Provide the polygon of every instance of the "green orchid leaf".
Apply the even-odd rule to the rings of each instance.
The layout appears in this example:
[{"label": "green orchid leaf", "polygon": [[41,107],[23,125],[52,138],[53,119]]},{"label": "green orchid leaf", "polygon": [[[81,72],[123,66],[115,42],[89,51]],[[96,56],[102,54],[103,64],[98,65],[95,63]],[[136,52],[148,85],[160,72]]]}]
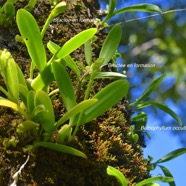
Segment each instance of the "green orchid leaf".
[{"label": "green orchid leaf", "polygon": [[121,38],[122,34],[122,30],[120,26],[119,25],[115,25],[109,32],[109,33],[104,42],[100,52],[99,57],[100,58],[104,59],[103,64],[104,65],[105,65],[111,60],[115,53],[119,45]]},{"label": "green orchid leaf", "polygon": [[34,99],[34,107],[36,107],[42,105],[45,109],[45,110],[37,114],[37,121],[41,124],[43,128],[46,132],[50,133],[53,127],[55,122],[55,118],[53,108],[52,103],[47,93],[43,91],[39,91],[37,92],[36,93]]},{"label": "green orchid leaf", "polygon": [[161,163],[163,163],[171,160],[185,153],[186,153],[186,148],[182,148],[175,150],[171,152],[164,156],[156,162],[156,164]]},{"label": "green orchid leaf", "polygon": [[5,93],[6,97],[9,97],[9,93],[1,86],[0,85],[0,90],[4,95]]},{"label": "green orchid leaf", "polygon": [[78,80],[80,80],[80,71],[77,65],[73,59],[72,59],[69,55],[64,58],[64,59],[66,63],[66,64],[77,76]]},{"label": "green orchid leaf", "polygon": [[[163,171],[165,176],[168,177],[172,177],[173,179],[173,175],[171,173],[166,167],[162,166],[159,165],[159,166],[162,170]],[[175,182],[173,181],[168,183],[169,185],[170,186],[176,186]]]},{"label": "green orchid leaf", "polygon": [[120,73],[114,72],[98,72],[96,76],[94,77],[97,78],[126,78],[126,75]]},{"label": "green orchid leaf", "polygon": [[116,7],[117,1],[115,0],[110,0],[109,2],[108,11],[108,15],[112,15],[112,14],[114,11]]},{"label": "green orchid leaf", "polygon": [[146,101],[148,102],[143,102],[139,104],[138,104],[137,108],[139,109],[149,106],[155,106],[167,113],[171,116],[178,122],[180,126],[182,126],[182,122],[178,115],[172,110],[167,106],[165,104],[157,103],[159,102],[150,101]]},{"label": "green orchid leaf", "polygon": [[136,186],[144,186],[151,183],[156,181],[163,182],[171,182],[174,180],[172,179],[174,178],[170,177],[157,176],[155,177],[149,178],[142,181],[136,184]]},{"label": "green orchid leaf", "polygon": [[152,81],[148,88],[144,91],[140,97],[141,98],[136,99],[138,100],[136,101],[135,102],[130,104],[129,106],[132,106],[139,103],[148,97],[160,84],[165,77],[167,75],[163,75],[161,76],[156,79]]},{"label": "green orchid leaf", "polygon": [[59,121],[55,123],[55,126],[53,131],[54,131],[61,125],[72,117],[76,116],[78,114],[84,110],[91,106],[97,102],[97,99],[88,99],[90,100],[86,100],[81,102],[75,106],[70,110],[63,116],[58,120]]},{"label": "green orchid leaf", "polygon": [[31,85],[33,89],[38,91],[41,90],[42,90],[50,84],[54,79],[53,72],[52,74],[51,64],[48,64],[42,72],[35,78],[31,84]]},{"label": "green orchid leaf", "polygon": [[64,44],[58,52],[57,51],[56,57],[59,58],[63,58],[70,54],[70,53],[74,51],[87,41],[94,36],[97,31],[97,29],[95,28],[91,28],[86,30],[85,30],[76,35]]},{"label": "green orchid leaf", "polygon": [[34,103],[35,92],[33,91],[29,91],[27,95],[27,108],[29,113],[31,114],[33,111],[35,106]]},{"label": "green orchid leaf", "polygon": [[34,147],[41,147],[39,146],[51,149],[57,151],[70,154],[72,155],[81,157],[87,159],[87,156],[82,152],[74,148],[64,145],[54,143],[48,142],[36,142],[34,145]]},{"label": "green orchid leaf", "polygon": [[66,2],[62,1],[63,2],[58,3],[52,10],[49,16],[46,21],[44,26],[43,27],[42,31],[41,32],[41,36],[43,39],[43,37],[46,32],[46,31],[48,28],[52,20],[60,14],[64,12],[67,8],[67,6]]},{"label": "green orchid leaf", "polygon": [[84,45],[85,56],[86,62],[88,66],[91,66],[92,62],[92,51],[91,42],[89,39]]},{"label": "green orchid leaf", "polygon": [[47,111],[46,110],[44,106],[44,105],[38,105],[34,107],[30,115],[30,119],[31,117],[34,121],[34,118],[38,116],[39,113]]},{"label": "green orchid leaf", "polygon": [[103,21],[103,23],[110,19],[112,16],[113,18],[113,13],[116,7],[116,2],[117,4],[116,0],[109,0],[108,12],[107,15]]},{"label": "green orchid leaf", "polygon": [[148,115],[143,112],[142,112],[136,116],[132,117],[131,120],[132,121],[136,122],[141,121],[148,118]]},{"label": "green orchid leaf", "polygon": [[[80,71],[78,67],[72,58],[68,55],[65,57],[64,56],[64,60],[67,66],[76,73],[78,80],[80,79]],[[47,44],[47,46],[51,53],[54,54],[60,49],[60,46],[55,43],[51,41],[50,40]]]},{"label": "green orchid leaf", "polygon": [[27,87],[26,87],[21,84],[19,84],[19,93],[21,100],[24,104],[25,105],[27,105],[27,96],[29,91],[28,91]]},{"label": "green orchid leaf", "polygon": [[72,82],[64,66],[59,63],[55,62],[53,62],[52,64],[53,74],[54,72],[54,77],[56,81],[59,88],[60,94],[64,103],[65,106],[67,110],[68,111],[76,105],[76,99]]},{"label": "green orchid leaf", "polygon": [[19,88],[18,84],[19,85],[18,81],[17,69],[15,61],[14,61],[13,58],[9,59],[7,65],[6,78],[6,82],[8,90],[9,95],[11,96],[11,100],[12,100],[16,103],[18,103],[19,97]]},{"label": "green orchid leaf", "polygon": [[24,9],[19,9],[17,12],[16,19],[19,30],[23,38],[28,50],[28,52],[33,62],[39,70],[40,72],[45,68],[46,64],[46,56],[45,49],[43,44],[42,39],[39,28],[36,21],[32,15],[32,14],[27,11]]},{"label": "green orchid leaf", "polygon": [[118,80],[116,81],[111,83],[104,88],[93,97],[94,98],[99,100],[93,105],[83,111],[83,115],[81,120],[80,123],[81,125],[86,123],[96,118],[108,110],[113,106],[122,98],[127,94],[129,88],[129,84],[128,81],[124,80]]},{"label": "green orchid leaf", "polygon": [[5,82],[8,94],[8,98],[12,101],[16,103],[18,103],[19,97],[19,81],[17,71],[17,67],[15,62],[11,55],[7,50],[2,50],[0,54],[0,71],[3,78]]},{"label": "green orchid leaf", "polygon": [[47,47],[52,54],[55,54],[60,48],[60,46],[55,43],[51,41],[50,41],[47,43]]},{"label": "green orchid leaf", "polygon": [[116,15],[127,12],[132,12],[130,11],[134,12],[138,11],[143,12],[148,12],[152,13],[157,12],[162,13],[162,11],[157,5],[151,4],[136,4],[134,5],[133,5],[126,7],[123,8],[118,10],[119,11],[115,11],[113,15],[115,16]]},{"label": "green orchid leaf", "polygon": [[120,171],[115,168],[111,166],[108,166],[107,169],[107,174],[113,176],[117,178],[117,179],[121,184],[121,186],[128,186],[128,185],[127,181],[125,177]]},{"label": "green orchid leaf", "polygon": [[25,111],[19,107],[19,105],[2,97],[0,97],[0,106],[8,107],[19,113],[23,116],[26,118],[24,119],[28,119],[28,117]]},{"label": "green orchid leaf", "polygon": [[27,87],[26,81],[24,76],[21,70],[17,64],[16,62],[16,69],[18,78],[19,84],[21,84],[26,87]]},{"label": "green orchid leaf", "polygon": [[37,133],[39,128],[39,124],[34,122],[30,120],[26,120],[26,121],[21,122],[23,123],[18,124],[16,131],[18,134],[21,134],[26,132],[27,131],[33,132],[31,133],[34,134],[36,137],[37,135]]},{"label": "green orchid leaf", "polygon": [[69,138],[70,139],[72,131],[72,129],[69,124],[67,124],[63,125],[60,129],[61,130],[58,130],[57,140],[56,138],[57,143],[63,144],[64,143],[68,142]]}]

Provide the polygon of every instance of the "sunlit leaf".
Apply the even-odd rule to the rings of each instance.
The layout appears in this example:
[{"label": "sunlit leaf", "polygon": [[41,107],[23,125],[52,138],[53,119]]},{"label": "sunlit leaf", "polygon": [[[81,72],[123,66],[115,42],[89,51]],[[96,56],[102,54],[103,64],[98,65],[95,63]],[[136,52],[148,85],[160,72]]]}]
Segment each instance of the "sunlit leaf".
[{"label": "sunlit leaf", "polygon": [[46,109],[38,114],[37,115],[37,121],[40,122],[40,123],[45,131],[49,133],[50,133],[53,127],[55,122],[55,118],[53,108],[52,103],[47,93],[43,91],[40,91],[36,92],[34,99],[34,106],[36,107],[40,105],[44,105],[42,106]]},{"label": "sunlit leaf", "polygon": [[93,105],[87,109],[83,112],[83,116],[81,121],[80,124],[84,124],[96,118],[108,110],[113,106],[122,98],[126,95],[128,91],[129,85],[128,81],[124,80],[118,80],[116,81],[111,83],[104,88],[93,97],[94,98],[98,99],[98,101]]},{"label": "sunlit leaf", "polygon": [[8,107],[21,114],[27,119],[28,117],[26,113],[25,113],[23,109],[20,108],[18,104],[17,104],[2,97],[0,97],[0,106]]},{"label": "sunlit leaf", "polygon": [[45,25],[44,25],[42,30],[41,33],[42,39],[44,35],[50,24],[52,20],[60,14],[64,12],[67,8],[67,6],[66,2],[62,1],[63,2],[59,2],[52,10],[45,23]]},{"label": "sunlit leaf", "polygon": [[[173,179],[173,175],[171,173],[166,167],[162,166],[159,165],[159,166],[162,170],[163,171],[165,176],[168,177],[172,177]],[[170,186],[176,186],[175,182],[173,181],[168,183],[169,185]]]},{"label": "sunlit leaf", "polygon": [[167,75],[163,75],[157,78],[158,79],[153,80],[146,90],[144,91],[140,97],[141,98],[136,99],[138,100],[133,103],[129,105],[131,106],[135,104],[138,104],[139,103],[148,97],[159,85],[165,77]]},{"label": "sunlit leaf", "polygon": [[95,78],[126,78],[126,75],[120,73],[114,72],[98,72]]},{"label": "sunlit leaf", "polygon": [[42,39],[39,28],[36,21],[32,15],[32,14],[27,11],[24,9],[19,9],[17,12],[17,14],[16,19],[19,30],[21,34],[24,39],[26,45],[30,56],[32,60],[39,70],[40,71],[42,71],[46,65],[46,56],[45,49],[43,44]]},{"label": "sunlit leaf", "polygon": [[75,106],[70,110],[63,116],[61,117],[57,123],[56,123],[54,128],[55,128],[54,130],[58,128],[59,126],[68,120],[72,117],[76,115],[84,110],[97,102],[97,99],[88,99],[90,100],[86,100],[81,102]]},{"label": "sunlit leaf", "polygon": [[30,114],[31,114],[34,109],[34,102],[35,92],[33,91],[29,91],[27,95],[27,108]]},{"label": "sunlit leaf", "polygon": [[134,4],[136,5],[131,5],[127,7],[125,7],[121,9],[118,9],[120,10],[114,12],[114,15],[117,15],[123,13],[132,11],[133,12],[137,11],[144,12],[148,12],[152,13],[157,12],[162,13],[162,11],[157,5],[151,4]]},{"label": "sunlit leaf", "polygon": [[22,72],[18,65],[17,64],[16,62],[16,67],[18,79],[19,83],[26,87],[27,86],[26,82],[25,77]]},{"label": "sunlit leaf", "polygon": [[[19,97],[19,83],[17,71],[17,67],[15,62],[11,55],[7,50],[2,50],[0,54],[0,71],[6,85],[7,90],[6,94],[10,100],[16,103],[18,103]],[[3,92],[3,89],[2,90]]]},{"label": "sunlit leaf", "polygon": [[47,65],[43,71],[35,78],[31,84],[32,88],[35,90],[42,90],[50,84],[54,79],[54,78],[51,68],[51,64],[50,64],[48,65]]},{"label": "sunlit leaf", "polygon": [[72,155],[81,157],[87,159],[87,156],[82,152],[74,148],[64,145],[54,143],[48,142],[36,142],[34,145],[34,147],[38,147],[40,146],[51,149],[57,151],[70,154]]},{"label": "sunlit leaf", "polygon": [[85,30],[76,35],[64,44],[61,48],[57,53],[56,57],[59,58],[63,58],[65,57],[78,48],[87,41],[94,36],[94,35],[97,31],[97,29],[95,28],[91,28],[86,30]]},{"label": "sunlit leaf", "polygon": [[155,177],[149,178],[142,181],[136,184],[135,186],[144,186],[148,184],[156,181],[163,182],[172,182],[173,180],[173,178],[169,177],[157,176]]},{"label": "sunlit leaf", "polygon": [[162,110],[170,115],[178,122],[180,126],[182,126],[182,122],[178,115],[172,110],[167,106],[163,104],[157,102],[151,101],[146,101],[148,102],[143,102],[139,104],[138,104],[137,108],[139,109],[149,106],[155,106]]},{"label": "sunlit leaf", "polygon": [[60,94],[64,103],[65,106],[67,110],[69,110],[76,105],[76,99],[72,82],[66,70],[65,70],[64,66],[59,63],[55,62],[53,62],[52,65],[54,76],[56,81],[59,88]]},{"label": "sunlit leaf", "polygon": [[55,43],[51,41],[50,40],[47,44],[47,47],[53,55],[54,54],[60,49],[60,46]]},{"label": "sunlit leaf", "polygon": [[108,63],[112,58],[116,51],[119,45],[121,38],[122,34],[122,30],[120,26],[119,25],[115,25],[109,32],[109,33],[104,42],[100,52],[99,57],[100,58],[104,59],[103,64],[104,65]]},{"label": "sunlit leaf", "polygon": [[175,150],[171,152],[159,159],[156,163],[157,165],[157,163],[161,163],[169,161],[185,153],[186,153],[186,148],[182,148]]},{"label": "sunlit leaf", "polygon": [[74,72],[76,73],[74,74],[76,74],[79,81],[80,77],[80,71],[77,65],[72,58],[68,55],[68,57],[67,55],[64,59],[66,63],[67,66]]},{"label": "sunlit leaf", "polygon": [[137,122],[142,120],[147,119],[148,115],[143,112],[139,114],[138,115],[131,118],[131,121]]},{"label": "sunlit leaf", "polygon": [[89,67],[92,63],[92,52],[91,41],[89,40],[84,44],[85,58],[88,65]]},{"label": "sunlit leaf", "polygon": [[112,176],[116,177],[119,182],[120,182],[122,186],[128,186],[128,185],[127,181],[125,177],[120,171],[115,168],[111,166],[108,166],[107,169],[107,174]]}]

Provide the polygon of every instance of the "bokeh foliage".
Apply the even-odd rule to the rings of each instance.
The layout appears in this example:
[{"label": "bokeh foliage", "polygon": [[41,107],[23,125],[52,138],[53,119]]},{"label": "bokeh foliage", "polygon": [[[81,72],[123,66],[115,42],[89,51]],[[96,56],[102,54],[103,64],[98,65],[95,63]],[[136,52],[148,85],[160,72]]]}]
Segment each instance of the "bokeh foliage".
[{"label": "bokeh foliage", "polygon": [[[151,16],[147,13],[143,13],[123,14],[112,19],[108,24],[111,26],[116,23],[122,24],[123,34],[120,49],[122,56],[121,61],[125,64],[148,64],[150,63],[156,66],[152,68],[127,68],[127,66],[122,69],[127,72],[129,80],[133,87],[131,90],[131,98],[137,98],[140,91],[143,91],[151,78],[161,74],[166,74],[167,76],[162,84],[152,96],[152,98],[158,101],[167,103],[182,119],[184,121],[186,118],[183,112],[186,108],[185,104],[186,96],[186,30],[186,10],[179,10],[185,8],[185,2],[181,0],[175,1],[170,0],[165,2],[157,0],[152,2],[147,0],[142,2],[138,1],[118,0],[118,8],[119,8],[137,3],[155,3],[161,8],[164,13],[151,17],[145,18],[138,20],[137,19],[142,17]],[[169,118],[164,117],[161,112],[156,111],[156,120],[164,120],[163,125],[172,125],[174,121]],[[174,131],[174,133],[178,135],[181,141],[185,144],[186,142],[184,135],[184,130],[182,131]],[[100,1],[103,8],[107,3],[109,1]],[[176,10],[173,12],[165,13],[165,11]]]}]

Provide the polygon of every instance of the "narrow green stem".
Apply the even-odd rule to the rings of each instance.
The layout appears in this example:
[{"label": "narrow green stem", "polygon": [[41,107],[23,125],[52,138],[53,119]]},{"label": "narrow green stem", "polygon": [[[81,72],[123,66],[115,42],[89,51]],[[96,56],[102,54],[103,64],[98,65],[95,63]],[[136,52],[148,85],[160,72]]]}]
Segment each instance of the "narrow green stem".
[{"label": "narrow green stem", "polygon": [[45,34],[47,29],[49,26],[51,22],[54,17],[50,14],[48,18],[45,23],[41,32],[41,37],[43,38]]}]

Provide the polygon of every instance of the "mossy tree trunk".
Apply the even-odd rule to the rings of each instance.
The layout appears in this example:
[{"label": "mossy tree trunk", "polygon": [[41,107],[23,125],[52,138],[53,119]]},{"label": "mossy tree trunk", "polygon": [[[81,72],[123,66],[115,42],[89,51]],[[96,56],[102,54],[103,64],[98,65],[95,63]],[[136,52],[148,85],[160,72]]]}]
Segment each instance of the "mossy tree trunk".
[{"label": "mossy tree trunk", "polygon": [[[127,102],[125,98],[114,107],[100,117],[82,127],[77,134],[75,140],[68,144],[82,151],[88,156],[87,160],[70,155],[57,152],[42,148],[37,151],[30,154],[30,159],[23,171],[18,182],[18,186],[27,185],[40,185],[77,186],[106,186],[119,185],[116,179],[107,175],[106,170],[108,164],[117,168],[126,176],[130,186],[150,176],[146,167],[147,162],[143,157],[142,151],[143,137],[136,144],[126,135],[130,132],[131,120],[130,122],[131,111],[127,107]],[[33,138],[27,134],[21,136],[16,136],[16,126],[22,119],[10,109],[0,108],[0,168],[0,185],[9,185],[12,181],[12,176],[24,162],[27,155],[24,151],[24,146],[28,144]],[[57,17],[52,23],[44,38],[45,43],[51,40],[62,46],[68,40],[79,32],[88,28],[95,27],[93,20],[100,17],[98,1],[88,0],[75,0],[77,1],[68,0],[68,9],[64,14]],[[15,59],[27,76],[27,66],[29,66],[30,60],[24,45],[16,43],[14,38],[18,31],[15,22],[11,28],[1,28],[0,49],[7,48],[12,54]],[[44,1],[39,1],[32,13],[37,20],[41,28],[50,12],[50,4]],[[106,36],[106,30],[100,29],[97,34],[98,39],[93,48],[93,59],[97,59],[103,41]],[[77,61],[85,61],[83,46],[71,55]],[[64,109],[59,97],[54,103],[54,108],[56,112],[56,117],[63,113]],[[92,88],[92,93],[96,92],[106,85],[110,81],[97,81]],[[10,140],[15,135],[19,142],[16,147],[10,146],[5,143]],[[20,2],[16,4],[17,9],[23,6]],[[83,90],[79,92],[79,99],[82,98]],[[72,73],[72,80],[75,86],[76,81]]]}]

